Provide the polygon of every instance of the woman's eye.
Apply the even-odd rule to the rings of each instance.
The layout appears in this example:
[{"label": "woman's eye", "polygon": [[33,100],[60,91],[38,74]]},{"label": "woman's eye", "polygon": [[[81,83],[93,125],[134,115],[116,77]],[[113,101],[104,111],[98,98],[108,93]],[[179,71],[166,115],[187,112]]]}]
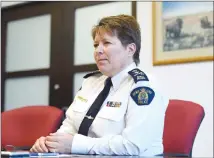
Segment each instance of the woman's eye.
[{"label": "woman's eye", "polygon": [[98,46],[98,44],[94,44],[94,48],[97,48]]},{"label": "woman's eye", "polygon": [[104,42],[104,44],[110,44],[110,42],[106,42],[108,41]]}]

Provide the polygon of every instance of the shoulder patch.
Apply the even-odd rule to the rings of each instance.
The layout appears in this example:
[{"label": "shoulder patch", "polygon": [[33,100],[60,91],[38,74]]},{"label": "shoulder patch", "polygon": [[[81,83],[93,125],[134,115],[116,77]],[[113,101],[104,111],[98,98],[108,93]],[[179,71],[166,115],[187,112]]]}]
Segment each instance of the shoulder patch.
[{"label": "shoulder patch", "polygon": [[155,92],[153,91],[154,90],[148,87],[138,87],[133,90],[132,91],[130,95],[137,105],[141,106],[142,105],[149,105],[152,101],[155,95]]},{"label": "shoulder patch", "polygon": [[98,69],[97,71],[96,71],[91,72],[87,74],[82,78],[87,78],[94,75],[101,73]]},{"label": "shoulder patch", "polygon": [[129,74],[130,75],[131,75],[134,80],[135,84],[136,83],[139,81],[149,81],[149,80],[145,73],[139,69],[137,68],[134,69],[128,72]]}]

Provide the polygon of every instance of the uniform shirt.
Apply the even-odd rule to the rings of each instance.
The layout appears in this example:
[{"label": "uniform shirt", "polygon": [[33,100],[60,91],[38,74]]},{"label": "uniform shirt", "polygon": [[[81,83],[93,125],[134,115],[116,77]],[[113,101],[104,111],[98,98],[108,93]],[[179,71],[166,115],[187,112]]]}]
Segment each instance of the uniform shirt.
[{"label": "uniform shirt", "polygon": [[[66,118],[60,128],[57,132],[64,133],[68,133],[74,135],[72,146],[72,153],[79,154],[90,154],[113,155],[132,155],[151,156],[163,153],[163,148],[162,139],[164,123],[165,111],[169,100],[160,95],[152,86],[149,81],[141,80],[140,79],[136,81],[128,72],[136,68],[135,63],[132,63],[125,69],[111,78],[112,82],[112,86],[108,95],[101,108],[89,129],[88,136],[78,134],[79,127],[88,110],[96,98],[103,89],[107,76],[101,74],[101,73],[90,76],[83,81],[82,88],[77,93],[73,102],[66,112]],[[139,87],[146,87],[149,89],[154,91],[154,97],[149,105],[138,105],[138,102],[130,95],[134,95],[137,91]]]}]

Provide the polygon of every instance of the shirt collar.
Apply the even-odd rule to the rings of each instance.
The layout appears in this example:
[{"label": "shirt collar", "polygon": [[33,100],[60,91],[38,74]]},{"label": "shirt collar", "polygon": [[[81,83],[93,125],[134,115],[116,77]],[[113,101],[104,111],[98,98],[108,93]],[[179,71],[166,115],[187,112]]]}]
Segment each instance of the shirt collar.
[{"label": "shirt collar", "polygon": [[115,77],[114,75],[111,79],[114,91],[115,90],[116,91],[119,87],[122,81],[129,75],[128,72],[133,69],[136,68],[136,64],[134,62],[132,63],[123,70],[115,75]]}]

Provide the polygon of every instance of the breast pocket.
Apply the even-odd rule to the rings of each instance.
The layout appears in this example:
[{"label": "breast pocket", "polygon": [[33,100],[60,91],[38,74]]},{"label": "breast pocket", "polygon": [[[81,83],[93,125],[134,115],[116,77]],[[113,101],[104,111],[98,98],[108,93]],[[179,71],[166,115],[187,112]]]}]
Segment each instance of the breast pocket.
[{"label": "breast pocket", "polygon": [[72,108],[73,114],[73,120],[77,129],[79,129],[79,127],[84,117],[88,110],[90,105],[88,104],[86,103],[88,102],[84,102],[80,100],[75,100],[73,104],[71,110]]},{"label": "breast pocket", "polygon": [[80,113],[84,112],[88,109],[90,105],[88,103],[88,99],[86,98],[82,98],[84,97],[77,95],[79,96],[76,96],[73,103],[72,104],[72,110],[76,112],[80,112]]},{"label": "breast pocket", "polygon": [[116,107],[108,107],[106,106],[102,108],[97,115],[92,125],[92,129],[95,134],[96,132],[96,136],[98,137],[102,137],[106,135],[114,135],[121,134],[121,133],[125,127],[125,108],[121,107],[122,108]]}]

